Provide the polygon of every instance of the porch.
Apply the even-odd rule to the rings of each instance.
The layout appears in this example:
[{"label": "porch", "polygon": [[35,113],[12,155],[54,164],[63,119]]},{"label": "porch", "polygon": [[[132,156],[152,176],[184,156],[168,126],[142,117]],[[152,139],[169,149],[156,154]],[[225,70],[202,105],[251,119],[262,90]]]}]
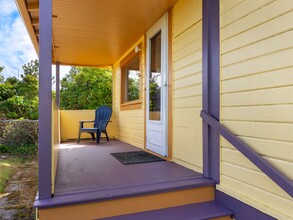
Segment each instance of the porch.
[{"label": "porch", "polygon": [[78,144],[75,142],[67,142],[60,144],[59,155],[56,177],[54,194],[53,198],[46,200],[36,200],[35,207],[51,207],[79,203],[99,201],[142,195],[180,190],[184,189],[199,188],[213,186],[207,190],[211,195],[202,194],[206,199],[200,200],[206,202],[207,197],[213,198],[213,187],[215,183],[213,180],[205,178],[199,173],[186,168],[175,163],[166,161],[128,165],[123,164],[111,155],[111,153],[133,151],[137,151],[141,149],[115,139],[112,139],[108,142],[102,138],[101,144],[97,145],[94,141],[88,140],[83,140]]},{"label": "porch", "polygon": [[202,174],[191,170],[172,162],[166,161],[127,165],[123,164],[111,155],[111,153],[120,152],[136,151],[141,149],[113,138],[108,142],[103,138],[99,145],[91,140],[83,140],[78,144],[75,142],[63,142],[60,146],[54,193],[53,197],[49,199],[36,200],[34,205],[40,209],[39,216],[42,219],[99,219],[103,218],[126,219],[149,219],[150,216],[160,217],[160,219],[170,219],[170,213],[175,213],[174,219],[186,219],[189,215],[194,219],[230,219],[231,211],[221,206],[215,201],[214,189],[215,181],[210,179],[204,178]]},{"label": "porch", "polygon": [[[36,202],[41,220],[52,219],[97,219],[138,213],[174,208],[206,201],[198,199],[202,189],[214,189],[213,184],[202,186],[203,176],[186,168],[195,170],[217,182],[216,199],[233,210],[235,219],[291,219],[292,211],[293,184],[292,179],[292,114],[287,114],[292,108],[292,57],[291,24],[293,14],[285,3],[280,1],[260,1],[255,5],[252,0],[240,1],[188,0],[136,1],[88,1],[51,0],[45,1],[29,0],[16,0],[40,58],[39,171],[39,198]],[[58,168],[56,168],[59,148],[59,140],[68,139],[62,130],[64,126],[62,114],[59,109],[59,65],[96,66],[113,66],[113,124],[116,138],[146,150],[149,136],[146,124],[150,115],[149,89],[150,73],[161,72],[162,104],[161,119],[165,133],[157,140],[165,140],[159,145],[167,148],[160,154],[188,168],[168,162],[124,166],[109,155],[113,151],[129,151],[137,148],[117,142],[117,146],[112,146],[115,141],[100,145],[77,145],[73,144],[61,145]],[[132,103],[125,96],[127,69],[132,59],[139,62],[134,71],[140,72],[139,98]],[[56,63],[56,108],[48,108],[52,100],[51,63]],[[152,49],[152,39],[161,39],[159,50]],[[72,125],[76,124],[71,119],[67,130],[76,134]],[[151,64],[161,60],[159,72]],[[171,219],[173,213],[171,209],[164,219]],[[204,216],[198,219],[216,218]],[[209,201],[215,199],[212,193]],[[143,219],[137,216],[133,219]]]}]

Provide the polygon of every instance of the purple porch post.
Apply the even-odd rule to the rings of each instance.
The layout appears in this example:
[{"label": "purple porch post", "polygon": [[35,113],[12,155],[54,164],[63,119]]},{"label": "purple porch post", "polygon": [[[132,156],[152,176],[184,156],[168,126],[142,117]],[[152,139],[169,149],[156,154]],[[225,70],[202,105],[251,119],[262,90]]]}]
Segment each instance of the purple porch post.
[{"label": "purple porch post", "polygon": [[59,110],[60,108],[60,63],[58,62],[56,62],[56,105]]},{"label": "purple porch post", "polygon": [[39,179],[39,199],[46,199],[51,198],[51,154],[51,138],[52,106],[52,90],[51,86],[52,74],[52,0],[41,0],[39,3],[40,34],[39,43],[39,109]]},{"label": "purple porch post", "polygon": [[[203,0],[203,70],[203,104],[203,110],[207,112],[211,115],[218,120],[220,116],[219,109],[220,97],[219,93],[220,79],[220,44],[219,33],[220,29],[219,22],[220,17],[219,12],[219,0]],[[205,177],[214,179],[219,183],[219,134],[214,130],[203,120],[203,173]]]}]

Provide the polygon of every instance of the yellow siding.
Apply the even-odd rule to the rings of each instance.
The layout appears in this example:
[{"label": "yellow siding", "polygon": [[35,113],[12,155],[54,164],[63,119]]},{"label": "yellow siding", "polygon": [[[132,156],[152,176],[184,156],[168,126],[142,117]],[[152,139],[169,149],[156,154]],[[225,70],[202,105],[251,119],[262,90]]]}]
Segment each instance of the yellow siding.
[{"label": "yellow siding", "polygon": [[[145,55],[144,35],[117,61],[113,67],[113,114],[114,125],[116,128],[116,138],[120,140],[133,145],[137,147],[144,148],[144,110],[145,106],[144,101],[144,87],[145,89],[144,82],[145,59]],[[141,86],[142,90],[140,93],[142,104],[142,108],[135,110],[126,110],[120,111],[121,89],[121,76],[120,61],[130,53],[139,43],[142,43],[142,60],[141,58],[142,66],[141,81],[142,85]]]},{"label": "yellow siding", "polygon": [[[221,2],[221,59],[222,63],[221,82],[221,122],[261,155],[290,178],[293,179],[293,51],[293,7],[292,0],[241,0],[237,1],[225,0]],[[293,199],[265,175],[222,137],[221,142],[221,181],[219,189],[279,219],[292,219],[293,213]]]},{"label": "yellow siding", "polygon": [[173,19],[173,63],[173,135],[173,157],[174,161],[185,166],[197,171],[202,172],[202,121],[199,115],[202,108],[202,4],[202,0],[181,0],[174,6]]},{"label": "yellow siding", "polygon": [[[94,120],[95,116],[95,110],[61,110],[60,113],[61,135],[61,139],[62,141],[71,140],[76,140],[78,137],[79,125],[79,121],[82,120]],[[107,131],[108,135],[111,139],[115,137],[115,129],[113,122],[113,121],[109,123],[107,127]],[[80,138],[91,138],[90,134],[86,133],[82,133]],[[91,127],[94,125],[91,123],[85,123],[84,126],[87,127]],[[111,119],[112,120],[113,120],[113,114]],[[104,134],[101,135],[104,136]]]},{"label": "yellow siding", "polygon": [[51,125],[52,131],[52,146],[51,151],[52,149],[52,170],[51,174],[52,182],[51,186],[52,184],[51,190],[53,195],[55,188],[55,181],[57,168],[58,156],[59,151],[60,135],[60,113],[56,105],[55,101],[53,101],[52,104],[52,127]]}]

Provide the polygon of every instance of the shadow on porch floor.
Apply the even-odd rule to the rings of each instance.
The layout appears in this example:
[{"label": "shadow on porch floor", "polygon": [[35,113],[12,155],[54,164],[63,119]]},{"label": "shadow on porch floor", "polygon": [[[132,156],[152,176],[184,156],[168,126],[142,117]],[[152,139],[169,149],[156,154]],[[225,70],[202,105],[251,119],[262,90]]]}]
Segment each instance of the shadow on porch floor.
[{"label": "shadow on porch floor", "polygon": [[175,163],[168,161],[128,165],[124,165],[116,159],[110,153],[119,152],[135,151],[140,149],[133,146],[117,140],[111,140],[108,142],[103,141],[98,145],[92,141],[82,141],[78,144],[74,142],[68,143],[61,143],[60,148],[54,197],[48,201],[36,201],[36,205],[39,207],[54,206],[95,201],[101,201],[110,199],[142,195],[158,192],[164,192],[213,185],[214,181],[204,178],[201,174],[188,169]]}]

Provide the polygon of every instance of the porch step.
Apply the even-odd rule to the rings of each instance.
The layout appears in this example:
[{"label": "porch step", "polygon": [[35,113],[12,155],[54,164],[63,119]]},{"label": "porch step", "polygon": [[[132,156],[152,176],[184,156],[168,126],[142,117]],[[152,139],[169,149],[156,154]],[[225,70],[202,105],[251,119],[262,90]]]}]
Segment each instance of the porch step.
[{"label": "porch step", "polygon": [[[182,213],[186,212],[186,210],[192,210],[194,206],[196,211],[204,208],[205,207],[212,209],[217,206],[213,203],[209,204],[208,202],[214,202],[214,186],[207,186],[203,187],[199,187],[168,191],[150,193],[138,195],[130,195],[126,197],[111,197],[111,199],[96,201],[92,201],[62,205],[47,206],[46,208],[38,208],[40,220],[56,220],[69,219],[73,220],[86,219],[100,219],[114,217],[114,216],[135,215],[141,213],[151,213],[159,211],[159,215],[162,211],[162,214],[167,213],[169,209],[173,212],[177,212],[177,208]],[[204,203],[204,205],[195,206],[197,204],[201,204]],[[73,195],[77,198],[81,195]],[[177,220],[185,220],[184,218],[180,218]]]},{"label": "porch step", "polygon": [[185,205],[181,206],[162,209],[158,210],[143,212],[132,214],[113,217],[107,218],[103,218],[103,220],[151,220],[149,219],[156,220],[199,220],[210,219],[225,220],[231,219],[232,211],[228,209],[223,207],[214,201],[209,201],[211,202],[206,202],[202,203]]}]

